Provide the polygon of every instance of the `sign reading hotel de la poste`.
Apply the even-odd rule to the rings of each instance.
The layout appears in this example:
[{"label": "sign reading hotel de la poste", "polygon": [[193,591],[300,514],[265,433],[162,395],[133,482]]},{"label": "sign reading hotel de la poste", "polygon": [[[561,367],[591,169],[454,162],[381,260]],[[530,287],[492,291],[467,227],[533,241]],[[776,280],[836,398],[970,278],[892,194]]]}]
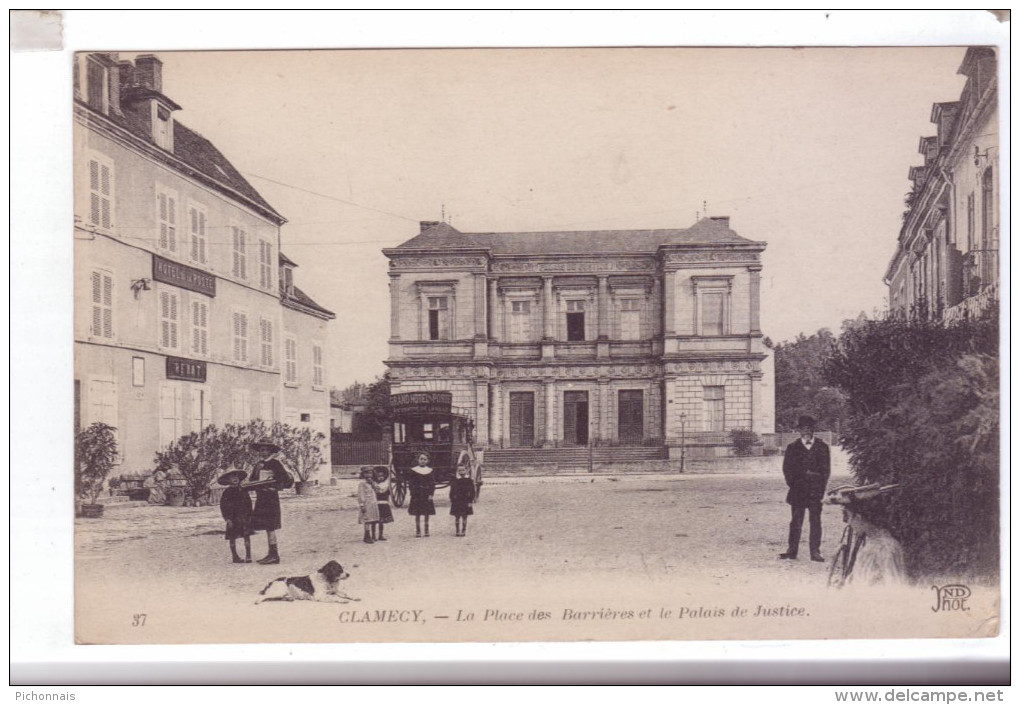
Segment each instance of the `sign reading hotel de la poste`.
[{"label": "sign reading hotel de la poste", "polygon": [[712,456],[726,451],[732,429],[774,432],[774,394],[771,358],[759,326],[761,255],[767,244],[742,237],[731,229],[728,218],[704,218],[688,229],[534,233],[462,233],[445,223],[423,222],[419,236],[385,252],[390,261],[391,325],[389,365],[394,393],[443,390],[452,393],[454,406],[467,410],[474,417],[477,443],[491,450],[598,445],[647,446],[649,456],[666,457],[683,443],[688,454]]}]

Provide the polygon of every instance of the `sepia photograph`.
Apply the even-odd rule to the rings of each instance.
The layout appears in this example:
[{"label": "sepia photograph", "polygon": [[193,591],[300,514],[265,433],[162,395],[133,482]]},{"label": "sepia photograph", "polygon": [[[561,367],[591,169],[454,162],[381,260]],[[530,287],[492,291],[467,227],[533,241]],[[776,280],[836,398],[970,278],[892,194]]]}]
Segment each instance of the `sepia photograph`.
[{"label": "sepia photograph", "polygon": [[987,46],[857,48],[643,48],[86,52],[74,55],[74,637],[80,644],[516,641],[985,637],[998,635],[1000,615],[999,303],[1000,173],[997,49]]}]

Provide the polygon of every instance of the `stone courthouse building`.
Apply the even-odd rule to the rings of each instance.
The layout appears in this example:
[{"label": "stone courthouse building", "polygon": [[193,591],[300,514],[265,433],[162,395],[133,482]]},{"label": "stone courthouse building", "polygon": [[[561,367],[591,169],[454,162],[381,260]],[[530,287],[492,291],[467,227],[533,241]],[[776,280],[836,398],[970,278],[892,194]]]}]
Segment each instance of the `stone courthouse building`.
[{"label": "stone courthouse building", "polygon": [[770,434],[774,424],[773,384],[759,323],[761,258],[766,243],[744,239],[729,228],[729,218],[704,218],[688,229],[505,233],[462,233],[445,223],[422,222],[419,236],[388,250],[391,300],[390,372],[392,393],[427,390],[451,390],[454,405],[474,415],[477,444],[490,449],[598,445],[678,446],[683,435],[687,444],[710,452],[729,444],[728,432],[739,427]]}]

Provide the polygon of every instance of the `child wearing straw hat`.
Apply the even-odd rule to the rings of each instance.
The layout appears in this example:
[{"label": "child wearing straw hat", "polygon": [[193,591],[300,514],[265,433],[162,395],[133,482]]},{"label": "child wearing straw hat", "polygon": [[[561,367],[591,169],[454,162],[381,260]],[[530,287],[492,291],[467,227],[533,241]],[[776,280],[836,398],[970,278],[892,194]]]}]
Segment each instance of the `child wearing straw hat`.
[{"label": "child wearing straw hat", "polygon": [[[250,537],[254,532],[252,528],[252,503],[247,491],[241,488],[241,482],[247,477],[244,470],[231,470],[220,476],[217,480],[218,484],[227,486],[220,499],[220,505],[221,513],[226,523],[225,539],[229,541],[233,563],[252,563]],[[243,539],[245,550],[245,556],[243,560],[237,552],[236,541],[239,537]]]}]

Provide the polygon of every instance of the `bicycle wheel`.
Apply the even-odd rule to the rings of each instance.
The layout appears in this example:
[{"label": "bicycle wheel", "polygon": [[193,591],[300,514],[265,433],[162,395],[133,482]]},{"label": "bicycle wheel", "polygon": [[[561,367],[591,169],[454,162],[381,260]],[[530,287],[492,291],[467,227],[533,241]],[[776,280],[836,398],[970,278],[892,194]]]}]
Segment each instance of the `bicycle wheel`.
[{"label": "bicycle wheel", "polygon": [[842,587],[845,581],[845,569],[849,554],[849,546],[843,543],[839,548],[834,556],[830,567],[827,584],[828,587]]}]

